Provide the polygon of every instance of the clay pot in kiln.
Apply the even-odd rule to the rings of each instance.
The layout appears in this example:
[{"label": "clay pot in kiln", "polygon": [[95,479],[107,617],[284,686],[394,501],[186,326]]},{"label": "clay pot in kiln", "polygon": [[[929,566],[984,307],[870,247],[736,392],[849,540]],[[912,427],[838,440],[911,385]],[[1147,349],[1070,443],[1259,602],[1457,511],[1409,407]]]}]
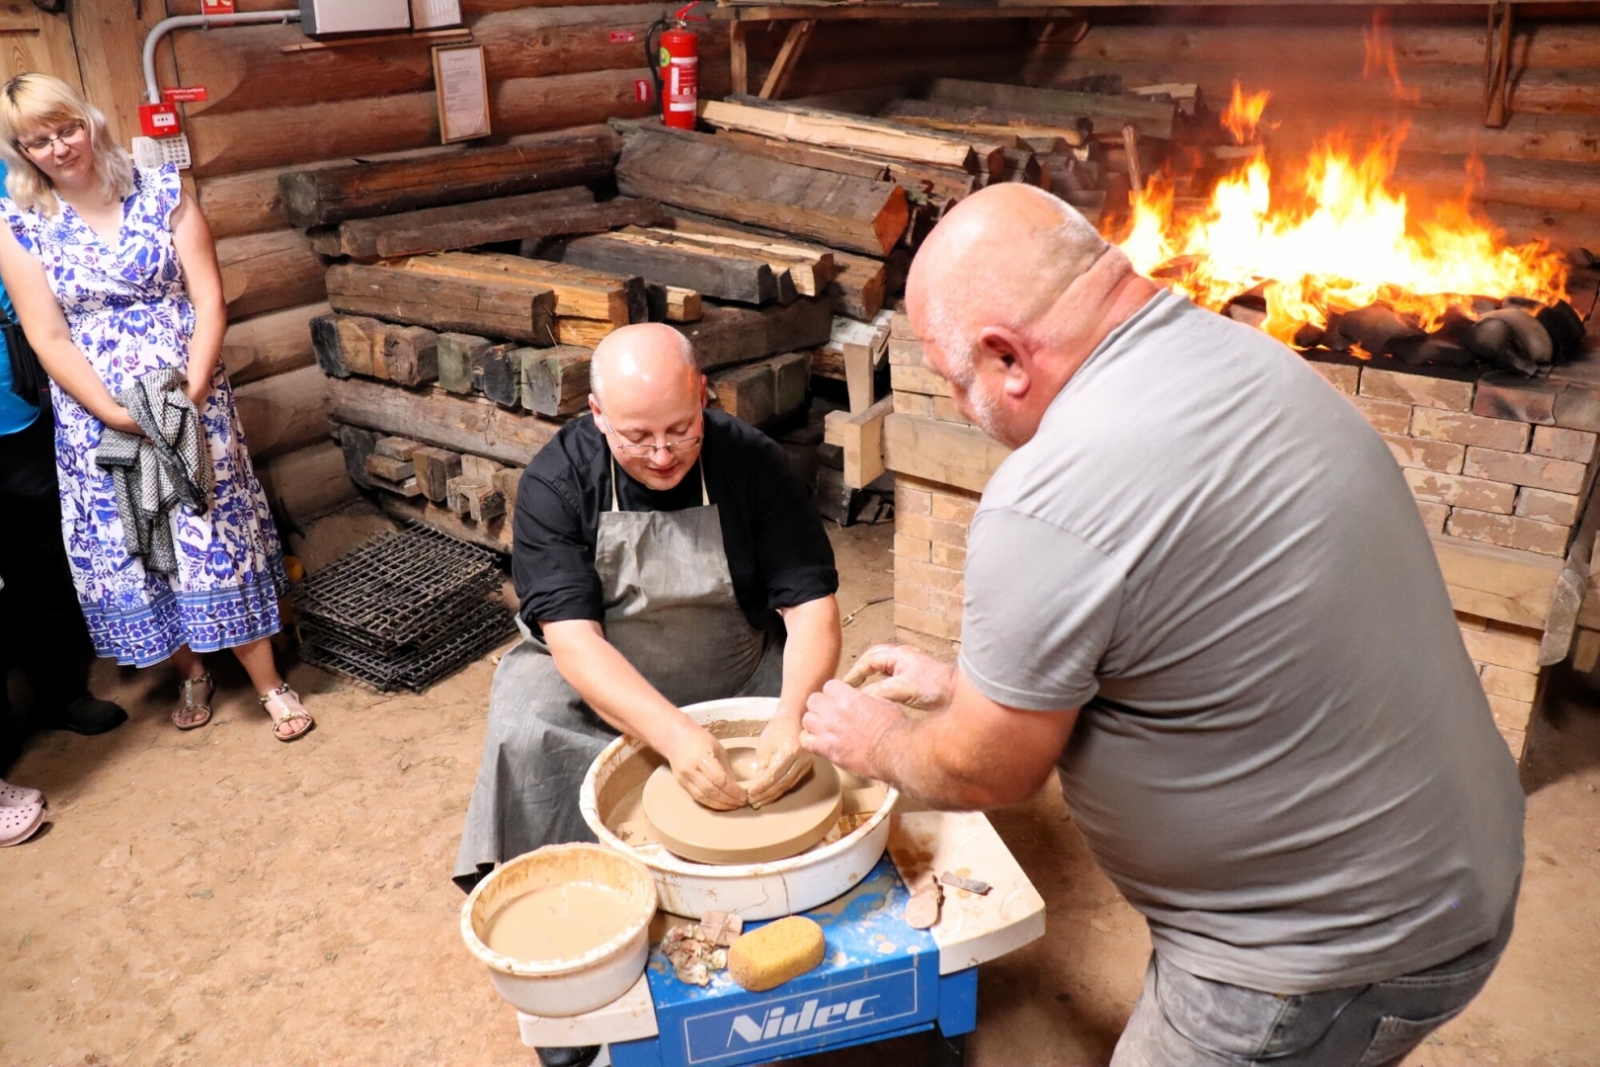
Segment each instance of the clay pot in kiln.
[{"label": "clay pot in kiln", "polygon": [[[656,887],[650,871],[635,858],[613,849],[591,844],[550,845],[501,864],[475,887],[461,908],[460,930],[469,951],[489,969],[490,979],[499,994],[520,1011],[545,1018],[580,1015],[609,1004],[628,990],[643,972],[648,954],[648,929],[657,907]],[[526,962],[503,955],[488,947],[491,922],[513,901],[537,890],[575,882],[588,882],[617,890],[624,901],[622,929],[602,942],[568,959]]]},{"label": "clay pot in kiln", "polygon": [[[642,855],[617,836],[605,823],[617,794],[642,783],[661,760],[641,742],[622,736],[601,752],[587,774],[580,793],[580,807],[585,820],[602,844],[642,861],[655,878],[660,907],[674,915],[698,919],[706,910],[721,909],[751,920],[777,918],[814,908],[847,892],[869,874],[887,848],[891,814],[899,793],[889,787],[879,808],[860,825],[839,840],[786,859],[764,863],[721,866],[691,862],[665,853]],[[777,699],[749,697],[706,702],[682,709],[699,725],[734,724],[741,727],[727,737],[756,733],[776,711]]]}]

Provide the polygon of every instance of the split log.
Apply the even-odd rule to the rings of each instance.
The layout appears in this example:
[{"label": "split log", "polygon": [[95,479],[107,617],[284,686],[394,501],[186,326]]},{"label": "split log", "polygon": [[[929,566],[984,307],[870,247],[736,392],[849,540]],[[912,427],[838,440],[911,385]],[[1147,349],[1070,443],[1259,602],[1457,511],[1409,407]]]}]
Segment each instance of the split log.
[{"label": "split log", "polygon": [[330,381],[315,367],[305,367],[244,385],[233,391],[249,454],[254,458],[265,458],[308,446],[326,438],[329,430],[327,418],[327,388]]},{"label": "split log", "polygon": [[331,311],[327,303],[313,303],[260,315],[230,324],[224,336],[221,357],[230,381],[236,386],[312,364],[316,359],[312,342],[311,323],[316,317]]},{"label": "split log", "polygon": [[[579,238],[567,243],[561,254],[561,262],[583,268],[619,273],[636,273],[651,281],[698,291],[707,296],[759,306],[779,299],[778,279],[769,263],[737,249],[718,252],[701,245],[652,237],[648,232],[634,233],[611,233]],[[789,286],[792,299],[793,282]]]},{"label": "split log", "polygon": [[286,172],[278,178],[285,214],[298,226],[321,225],[484,199],[511,196],[608,178],[615,152],[614,134],[595,128],[524,140],[517,144],[469,150],[425,158]]},{"label": "split log", "polygon": [[1144,99],[1132,94],[1110,95],[1071,92],[938,77],[929,86],[927,98],[931,100],[1019,111],[1087,118],[1099,129],[1119,131],[1128,122],[1137,125],[1143,135],[1170,140],[1176,106]]},{"label": "split log", "polygon": [[692,210],[739,219],[856,251],[884,254],[900,239],[909,215],[904,191],[897,185],[789,165],[739,152],[640,130],[628,138],[616,171],[619,188],[629,195],[649,197]]},{"label": "split log", "polygon": [[451,253],[409,259],[403,264],[406,269],[433,275],[463,278],[501,279],[550,290],[555,296],[555,313],[562,318],[589,318],[619,326],[647,320],[648,308],[643,281],[633,272],[619,274],[501,253]]},{"label": "split log", "polygon": [[788,305],[758,309],[717,306],[706,306],[699,322],[678,327],[694,344],[696,357],[702,369],[709,370],[772,355],[816,347],[825,342],[830,334],[832,322],[831,302],[825,299],[800,299]]},{"label": "split log", "polygon": [[446,507],[419,498],[409,499],[383,493],[377,502],[386,514],[398,522],[422,524],[457,539],[503,554],[511,553],[513,537],[513,524],[508,516],[481,524],[472,523],[457,516]]},{"label": "split log", "polygon": [[255,463],[254,469],[275,511],[288,516],[291,522],[303,522],[338,508],[356,497],[355,485],[346,475],[343,452],[338,443],[323,441],[312,445]]},{"label": "split log", "polygon": [[438,385],[447,391],[458,394],[469,394],[475,391],[482,364],[482,357],[493,345],[487,338],[458,333],[444,333],[439,335],[437,350],[438,370]]},{"label": "split log", "polygon": [[456,397],[439,390],[412,392],[357,378],[327,381],[332,400],[332,416],[339,422],[385,433],[398,433],[440,448],[486,456],[507,464],[526,465],[560,426],[525,414],[508,412],[489,401]]},{"label": "split log", "polygon": [[355,257],[389,257],[462,249],[503,241],[539,239],[576,234],[601,233],[618,226],[653,223],[660,217],[659,205],[653,201],[622,197],[595,205],[591,191],[580,187],[429,209],[372,219],[354,220],[341,224],[338,233],[339,253]]},{"label": "split log", "polygon": [[494,475],[502,469],[502,465],[487,457],[472,454],[462,455],[462,475],[472,480],[486,484],[492,483]]},{"label": "split log", "polygon": [[852,152],[871,156],[947,166],[978,174],[997,174],[1003,163],[1001,155],[1004,145],[879,120],[737,96],[732,102],[706,101],[700,104],[700,119],[714,127]]},{"label": "split log", "polygon": [[587,408],[590,385],[590,362],[593,350],[570,346],[561,346],[553,349],[523,350],[522,373],[522,403],[524,407],[541,415],[554,417],[576,414]]},{"label": "split log", "polygon": [[696,322],[702,316],[702,301],[701,294],[692,290],[648,282],[646,286],[649,305],[649,320],[655,322]]},{"label": "split log", "polygon": [[740,225],[678,209],[666,209],[670,220],[665,224],[677,232],[702,235],[771,237],[815,254],[832,253],[835,275],[825,294],[834,298],[839,312],[861,320],[871,320],[882,307],[886,296],[885,268],[883,262],[872,258],[800,242],[779,233],[763,232],[758,228]]},{"label": "split log", "polygon": [[462,463],[460,454],[444,449],[424,446],[418,448],[412,455],[417,480],[424,496],[437,504],[447,501],[447,482],[461,474]]},{"label": "split log", "polygon": [[769,264],[776,276],[787,272],[793,281],[797,296],[817,296],[823,293],[835,274],[834,253],[830,250],[789,242],[728,234],[699,233],[670,226],[657,226],[643,231],[631,227],[626,233],[642,233],[654,240],[693,245],[752,256]]},{"label": "split log", "polygon": [[335,374],[334,377],[347,377],[352,374],[374,377],[381,364],[383,323],[373,318],[361,316],[337,316],[333,325],[337,340],[337,351],[343,374]]},{"label": "split log", "polygon": [[339,264],[327,270],[328,301],[337,310],[447,331],[472,331],[539,344],[549,344],[554,330],[554,295],[551,291],[509,281],[475,280],[427,274],[398,267]]},{"label": "split log", "polygon": [[875,180],[885,180],[889,177],[887,164],[873,159],[789,142],[773,141],[761,136],[733,131],[723,131],[718,137],[746,152],[797,165]]},{"label": "split log", "polygon": [[280,231],[227,238],[215,242],[229,319],[239,319],[285,308],[320,301],[325,295],[322,262],[312,250],[304,235],[294,230]]},{"label": "split log", "polygon": [[1050,138],[1077,147],[1086,143],[1093,129],[1089,120],[968,105],[909,99],[896,99],[880,108],[877,114],[904,124],[957,132],[970,131],[998,140],[1005,138]]}]

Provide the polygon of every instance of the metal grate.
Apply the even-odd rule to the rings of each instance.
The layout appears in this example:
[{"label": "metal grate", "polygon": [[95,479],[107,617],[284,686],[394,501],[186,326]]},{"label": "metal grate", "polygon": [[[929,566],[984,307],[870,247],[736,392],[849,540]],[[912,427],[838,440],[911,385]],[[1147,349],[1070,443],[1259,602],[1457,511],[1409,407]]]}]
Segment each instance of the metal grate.
[{"label": "metal grate", "polygon": [[418,691],[496,646],[514,630],[513,617],[499,600],[501,577],[497,555],[420,525],[381,535],[326,566],[304,582],[295,595],[305,660],[341,672],[385,691],[406,687]]}]

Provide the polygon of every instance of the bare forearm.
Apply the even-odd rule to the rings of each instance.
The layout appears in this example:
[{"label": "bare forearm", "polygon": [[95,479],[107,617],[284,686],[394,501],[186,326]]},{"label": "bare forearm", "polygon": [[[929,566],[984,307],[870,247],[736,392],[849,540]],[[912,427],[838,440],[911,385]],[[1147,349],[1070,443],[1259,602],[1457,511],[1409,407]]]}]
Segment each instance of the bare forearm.
[{"label": "bare forearm", "polygon": [[69,338],[45,338],[33,347],[41,365],[52,380],[62,388],[90,413],[103,422],[115,423],[122,419],[126,414],[94,369]]},{"label": "bare forearm", "polygon": [[190,383],[209,382],[218,364],[226,328],[226,308],[218,301],[206,301],[196,304],[196,326],[190,340],[186,368],[186,375]]},{"label": "bare forearm", "polygon": [[[600,717],[620,731],[641,739],[659,751],[670,751],[672,741],[689,723],[685,715],[652,686],[605,637],[597,624],[554,623],[544,627],[558,671]],[[574,625],[586,627],[575,631]]]},{"label": "bare forearm", "polygon": [[841,644],[839,614],[836,597],[828,596],[782,611],[788,634],[784,655],[782,685],[776,717],[788,718],[797,723],[804,712],[807,699],[837,673]]}]

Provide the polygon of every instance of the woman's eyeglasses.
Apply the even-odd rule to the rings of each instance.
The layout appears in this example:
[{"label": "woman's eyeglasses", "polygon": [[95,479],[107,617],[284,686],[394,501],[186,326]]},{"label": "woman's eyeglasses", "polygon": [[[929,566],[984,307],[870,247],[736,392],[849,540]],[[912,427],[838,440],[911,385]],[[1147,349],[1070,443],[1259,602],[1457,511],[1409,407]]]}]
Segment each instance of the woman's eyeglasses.
[{"label": "woman's eyeglasses", "polygon": [[26,142],[17,142],[19,148],[31,156],[41,156],[52,150],[56,142],[69,143],[77,141],[85,132],[86,127],[82,122],[74,121],[59,128],[54,134]]}]

